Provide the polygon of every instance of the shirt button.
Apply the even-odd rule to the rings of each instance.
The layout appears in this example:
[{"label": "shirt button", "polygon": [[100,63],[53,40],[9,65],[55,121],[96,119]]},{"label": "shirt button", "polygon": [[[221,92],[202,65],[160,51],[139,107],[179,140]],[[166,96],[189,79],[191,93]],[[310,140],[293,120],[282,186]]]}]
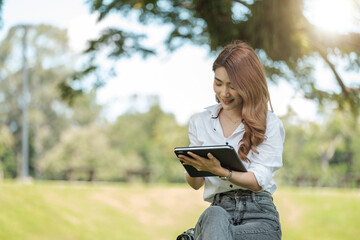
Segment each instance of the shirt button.
[{"label": "shirt button", "polygon": [[234,186],[231,184],[230,187],[231,188]]}]

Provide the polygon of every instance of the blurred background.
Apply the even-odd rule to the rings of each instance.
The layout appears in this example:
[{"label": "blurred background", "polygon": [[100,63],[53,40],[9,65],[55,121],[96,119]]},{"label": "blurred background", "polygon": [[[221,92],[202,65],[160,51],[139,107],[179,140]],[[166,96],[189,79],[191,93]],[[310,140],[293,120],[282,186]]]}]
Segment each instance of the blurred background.
[{"label": "blurred background", "polygon": [[[96,239],[106,233],[107,239],[158,239],[173,239],[186,228],[190,228],[206,205],[202,202],[201,193],[191,191],[184,183],[183,169],[173,153],[173,148],[188,145],[187,126],[190,117],[216,102],[212,88],[213,74],[212,63],[222,47],[234,40],[242,40],[249,43],[256,51],[266,70],[272,103],[275,112],[283,121],[286,131],[284,150],[284,167],[277,172],[276,181],[280,187],[274,198],[278,202],[285,239],[352,239],[360,233],[352,224],[360,220],[355,214],[360,205],[360,117],[360,2],[356,0],[188,0],[184,1],[170,0],[69,0],[57,1],[35,0],[0,0],[0,207],[1,211],[9,211],[0,216],[0,239],[59,239]],[[136,217],[126,206],[141,210]],[[314,231],[298,234],[312,226],[317,226]],[[189,209],[176,213],[173,208]],[[166,220],[156,222],[156,215]],[[143,231],[139,231],[135,226],[142,226]],[[110,221],[117,224],[112,229]],[[39,227],[45,222],[47,227]]]}]

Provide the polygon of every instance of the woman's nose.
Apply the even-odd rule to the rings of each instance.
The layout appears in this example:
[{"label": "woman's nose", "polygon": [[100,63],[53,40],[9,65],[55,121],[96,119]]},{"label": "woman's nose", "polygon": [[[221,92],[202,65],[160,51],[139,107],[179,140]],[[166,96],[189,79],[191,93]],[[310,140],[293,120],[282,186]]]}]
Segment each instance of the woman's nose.
[{"label": "woman's nose", "polygon": [[228,87],[224,87],[222,91],[222,95],[226,97],[230,96],[230,93]]}]

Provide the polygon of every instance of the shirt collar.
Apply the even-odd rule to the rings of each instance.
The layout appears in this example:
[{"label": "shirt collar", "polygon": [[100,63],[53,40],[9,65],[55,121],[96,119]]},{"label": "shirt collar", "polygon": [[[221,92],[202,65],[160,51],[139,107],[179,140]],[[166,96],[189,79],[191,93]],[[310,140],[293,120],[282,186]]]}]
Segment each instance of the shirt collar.
[{"label": "shirt collar", "polygon": [[219,114],[219,113],[222,108],[221,104],[219,103],[220,104],[216,104],[205,108],[209,113],[210,111],[210,115],[212,119],[218,118]]},{"label": "shirt collar", "polygon": [[[211,119],[218,119],[219,114],[222,108],[221,104],[219,103],[205,108],[210,114]],[[240,123],[240,124],[236,130],[235,130],[233,134],[243,131],[244,131],[244,127],[243,123]],[[215,124],[217,121],[214,122],[214,123]],[[215,125],[214,126],[215,128]]]}]

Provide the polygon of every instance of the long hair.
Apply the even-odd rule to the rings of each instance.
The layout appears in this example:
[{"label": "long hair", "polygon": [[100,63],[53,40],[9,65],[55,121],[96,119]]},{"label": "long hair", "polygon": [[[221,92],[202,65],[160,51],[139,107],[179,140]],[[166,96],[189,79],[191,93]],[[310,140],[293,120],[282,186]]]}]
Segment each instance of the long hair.
[{"label": "long hair", "polygon": [[241,107],[242,122],[245,129],[245,133],[239,143],[240,145],[238,153],[240,158],[244,161],[251,162],[247,157],[250,150],[258,154],[256,147],[262,143],[265,139],[266,123],[269,101],[271,109],[272,110],[269,93],[264,70],[262,64],[254,51],[250,46],[243,42],[238,41],[226,46],[219,55],[213,64],[213,71],[220,67],[224,67],[226,70],[230,81],[241,97],[243,103]]}]

